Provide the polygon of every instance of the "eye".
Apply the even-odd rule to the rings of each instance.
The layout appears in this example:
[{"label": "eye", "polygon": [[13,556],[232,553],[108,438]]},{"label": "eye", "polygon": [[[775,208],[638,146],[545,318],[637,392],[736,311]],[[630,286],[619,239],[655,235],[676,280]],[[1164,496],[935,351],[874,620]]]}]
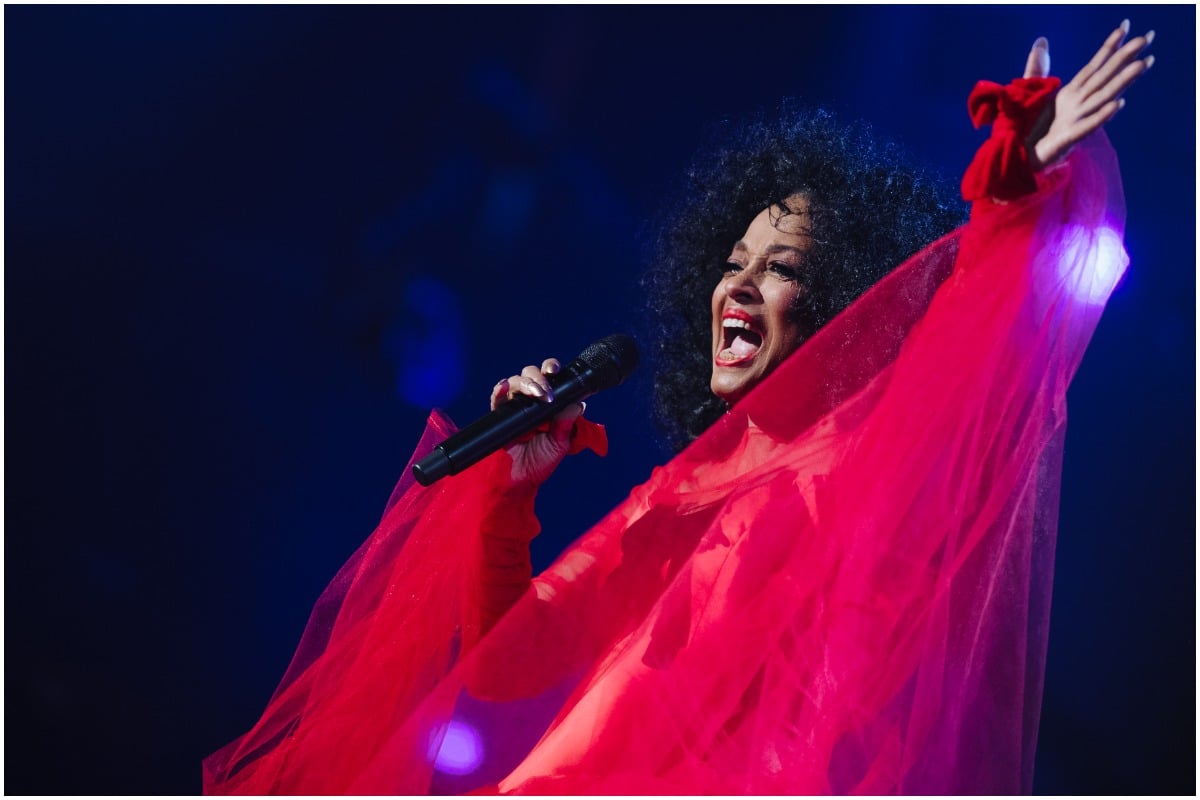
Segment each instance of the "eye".
[{"label": "eye", "polygon": [[722,268],[722,273],[725,275],[735,274],[741,271],[744,267],[737,262],[729,261],[724,264]]},{"label": "eye", "polygon": [[793,281],[798,279],[799,275],[798,269],[789,263],[776,261],[768,264],[768,269],[778,276],[786,280]]}]

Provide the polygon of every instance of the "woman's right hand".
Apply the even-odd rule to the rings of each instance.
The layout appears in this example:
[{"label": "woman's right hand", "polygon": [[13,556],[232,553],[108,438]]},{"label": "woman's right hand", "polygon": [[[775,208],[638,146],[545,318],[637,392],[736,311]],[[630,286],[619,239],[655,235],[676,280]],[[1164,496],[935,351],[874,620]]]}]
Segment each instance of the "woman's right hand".
[{"label": "woman's right hand", "polygon": [[[535,433],[528,441],[514,443],[506,448],[513,461],[512,476],[513,486],[534,490],[543,483],[562,461],[570,448],[572,431],[576,421],[584,412],[586,404],[581,402],[570,405],[552,419],[549,430]],[[561,365],[557,359],[550,358],[544,361],[540,369],[534,365],[526,366],[520,373],[500,381],[494,386],[489,404],[493,410],[520,395],[526,395],[540,402],[552,402],[553,392],[546,376],[559,372]]]}]

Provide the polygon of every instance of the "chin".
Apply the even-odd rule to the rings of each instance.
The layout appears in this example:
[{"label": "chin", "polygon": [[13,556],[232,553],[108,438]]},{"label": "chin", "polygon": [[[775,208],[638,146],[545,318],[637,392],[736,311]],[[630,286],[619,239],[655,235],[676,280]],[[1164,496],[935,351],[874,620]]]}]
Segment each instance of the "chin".
[{"label": "chin", "polygon": [[727,376],[714,375],[710,381],[710,389],[715,396],[732,406],[746,395],[757,381],[741,378],[734,380],[729,380]]}]

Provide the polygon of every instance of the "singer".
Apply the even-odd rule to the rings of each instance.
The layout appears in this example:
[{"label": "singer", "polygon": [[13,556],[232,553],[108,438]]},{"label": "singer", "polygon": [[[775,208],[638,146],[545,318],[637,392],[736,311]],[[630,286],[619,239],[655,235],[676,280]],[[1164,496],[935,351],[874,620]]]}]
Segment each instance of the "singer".
[{"label": "singer", "polygon": [[[1050,78],[1048,44],[1035,42],[1022,78],[1006,86],[981,81],[968,101],[973,121],[993,129],[962,181],[972,218],[960,229],[954,203],[859,128],[845,128],[827,114],[787,110],[779,120],[748,122],[699,158],[663,229],[645,287],[661,322],[653,342],[658,412],[679,453],[534,579],[528,554],[537,488],[572,449],[605,447],[602,430],[584,419],[582,402],[567,406],[537,432],[426,488],[405,475],[379,527],[322,595],[290,668],[257,726],[204,763],[209,793],[398,794],[465,792],[584,794],[1006,794],[1030,792],[1044,665],[1067,387],[1126,259],[1121,244],[1123,212],[1115,159],[1100,129],[1123,106],[1122,94],[1152,63],[1151,34],[1130,38],[1124,22],[1069,83]],[[549,403],[559,362],[551,358],[498,382],[490,396],[493,410],[522,396]],[[413,461],[455,432],[448,420],[434,416]]]}]

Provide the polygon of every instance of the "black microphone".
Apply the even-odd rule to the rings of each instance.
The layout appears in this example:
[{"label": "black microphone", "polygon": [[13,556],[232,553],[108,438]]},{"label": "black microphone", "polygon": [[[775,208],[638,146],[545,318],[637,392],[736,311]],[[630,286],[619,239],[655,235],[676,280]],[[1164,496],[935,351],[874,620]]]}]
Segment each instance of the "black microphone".
[{"label": "black microphone", "polygon": [[601,391],[621,384],[638,367],[639,355],[635,342],[629,336],[614,334],[595,342],[559,372],[546,377],[554,393],[554,401],[546,403],[521,394],[437,445],[431,454],[413,465],[413,474],[421,485],[428,486],[446,475],[456,474],[555,416],[568,406]]}]

